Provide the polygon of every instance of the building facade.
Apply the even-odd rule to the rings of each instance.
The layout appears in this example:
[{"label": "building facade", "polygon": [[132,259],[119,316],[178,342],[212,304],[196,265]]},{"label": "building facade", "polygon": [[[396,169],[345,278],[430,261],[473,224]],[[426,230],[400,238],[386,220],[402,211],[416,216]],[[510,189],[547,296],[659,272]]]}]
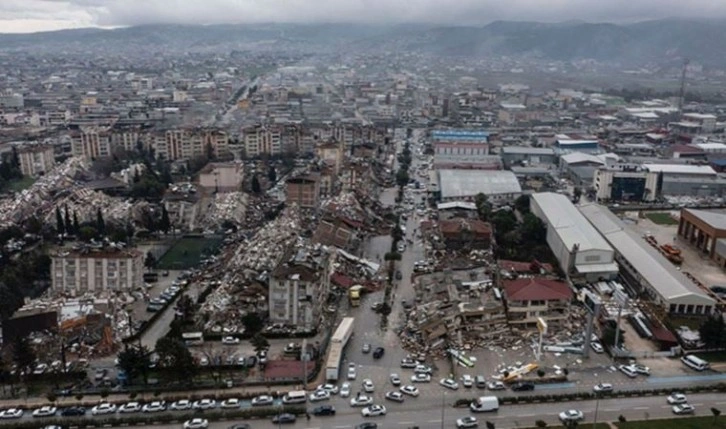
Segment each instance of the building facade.
[{"label": "building facade", "polygon": [[306,208],[314,208],[318,205],[320,193],[320,186],[319,181],[308,177],[298,177],[289,179],[286,182],[286,200],[287,204],[296,204],[301,207]]},{"label": "building facade", "polygon": [[103,248],[87,248],[68,250],[62,250],[51,256],[52,291],[56,294],[78,296],[87,293],[92,293],[122,291],[130,291],[143,285],[143,255],[141,251],[134,249],[120,249],[111,247]]},{"label": "building facade", "polygon": [[657,196],[658,174],[646,171],[626,170],[619,170],[603,167],[595,170],[593,185],[596,191],[596,196],[598,201],[654,201]]},{"label": "building facade", "polygon": [[52,170],[55,164],[54,148],[50,145],[26,145],[28,146],[18,147],[17,152],[21,171],[24,176],[36,177],[44,174]]},{"label": "building facade", "polygon": [[536,326],[538,318],[542,318],[551,326],[557,326],[568,320],[570,304],[574,295],[571,287],[564,282],[542,278],[531,277],[512,280],[504,280],[502,284],[506,301],[507,317],[511,325]]}]

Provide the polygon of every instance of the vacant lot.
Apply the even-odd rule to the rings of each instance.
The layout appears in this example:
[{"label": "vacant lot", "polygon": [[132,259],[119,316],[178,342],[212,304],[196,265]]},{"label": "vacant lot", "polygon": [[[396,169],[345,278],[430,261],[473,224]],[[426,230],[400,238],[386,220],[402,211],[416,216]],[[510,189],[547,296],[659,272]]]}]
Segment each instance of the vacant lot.
[{"label": "vacant lot", "polygon": [[[713,416],[708,417],[701,417],[679,418],[643,421],[638,421],[622,423],[616,423],[616,426],[621,429],[700,429],[707,428],[726,429],[726,418],[720,418],[715,422]],[[703,410],[704,414],[706,412],[711,413],[707,410]]]},{"label": "vacant lot", "polygon": [[190,237],[189,236],[178,239],[161,258],[158,265],[158,269],[186,269],[196,267],[204,257],[213,253],[220,245],[222,241],[222,237]]},{"label": "vacant lot", "polygon": [[653,222],[660,225],[677,225],[679,222],[672,217],[669,213],[665,212],[652,212],[648,213],[645,213],[645,216]]}]

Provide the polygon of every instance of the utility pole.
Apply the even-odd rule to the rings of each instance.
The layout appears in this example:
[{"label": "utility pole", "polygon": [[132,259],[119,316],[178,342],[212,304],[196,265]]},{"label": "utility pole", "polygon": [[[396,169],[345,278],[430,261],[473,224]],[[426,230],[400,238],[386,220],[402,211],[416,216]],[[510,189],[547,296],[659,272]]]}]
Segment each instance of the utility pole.
[{"label": "utility pole", "polygon": [[596,405],[594,413],[593,428],[594,429],[597,427],[597,421],[599,408],[599,404],[600,398],[601,396],[599,392],[597,392],[595,393],[596,401]]},{"label": "utility pole", "polygon": [[441,429],[444,429],[444,425],[445,425],[444,421],[445,417],[445,401],[446,393],[444,392],[442,392],[441,420]]}]

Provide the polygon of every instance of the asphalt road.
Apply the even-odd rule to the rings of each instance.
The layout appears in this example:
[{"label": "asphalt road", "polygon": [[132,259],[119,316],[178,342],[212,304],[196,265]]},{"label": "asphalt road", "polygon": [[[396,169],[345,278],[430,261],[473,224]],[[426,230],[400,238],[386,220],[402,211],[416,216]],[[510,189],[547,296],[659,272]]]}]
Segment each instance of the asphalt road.
[{"label": "asphalt road", "polygon": [[[360,413],[360,408],[353,408],[348,405],[348,399],[335,397],[329,401],[324,401],[317,404],[333,404],[336,408],[336,416],[328,417],[312,417],[310,421],[303,417],[298,419],[296,424],[288,424],[284,426],[305,429],[351,429],[356,425],[364,421],[373,421],[386,428],[407,428],[413,426],[424,428],[440,428],[443,415],[444,427],[451,428],[455,427],[455,419],[470,415],[476,416],[481,423],[488,420],[494,422],[498,429],[504,429],[534,426],[535,420],[543,420],[552,425],[558,423],[558,413],[570,409],[577,409],[584,413],[586,422],[594,422],[597,407],[597,422],[616,421],[621,414],[629,420],[641,420],[673,417],[671,406],[667,404],[665,397],[619,398],[552,404],[548,403],[519,405],[504,405],[496,412],[490,413],[472,414],[466,409],[456,409],[448,405],[442,408],[442,404],[451,404],[449,396],[433,397],[406,398],[405,402],[400,404],[389,401],[381,402],[379,391],[376,395],[376,403],[384,403],[388,410],[387,416],[371,418],[363,418]],[[696,409],[696,415],[711,416],[710,407],[723,409],[726,399],[722,394],[710,393],[688,395],[689,401]],[[277,427],[268,420],[254,420],[249,422],[253,428],[272,428]],[[211,423],[209,428],[218,429],[227,428],[235,422],[228,421]],[[182,421],[176,424],[153,426],[159,429],[181,428]],[[1,422],[2,426],[11,426],[12,422]],[[308,404],[308,408],[312,409],[316,404]],[[40,423],[43,419],[34,419]]]}]

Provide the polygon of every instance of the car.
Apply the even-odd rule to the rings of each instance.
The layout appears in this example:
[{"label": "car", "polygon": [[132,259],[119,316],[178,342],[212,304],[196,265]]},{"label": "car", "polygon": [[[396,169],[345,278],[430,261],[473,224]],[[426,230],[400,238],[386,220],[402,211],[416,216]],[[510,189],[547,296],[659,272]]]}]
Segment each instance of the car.
[{"label": "car", "polygon": [[397,402],[404,402],[404,398],[402,393],[398,391],[390,391],[385,393],[385,398],[392,401]]},{"label": "car", "polygon": [[347,376],[348,380],[355,380],[357,375],[357,369],[356,364],[351,362],[348,366],[348,371]]},{"label": "car", "polygon": [[378,429],[378,425],[376,423],[370,422],[365,422],[355,426],[355,429]]},{"label": "car", "polygon": [[251,402],[252,407],[253,406],[264,406],[273,405],[274,401],[274,397],[267,395],[261,395],[253,398]]},{"label": "car", "polygon": [[65,417],[69,417],[84,416],[86,413],[86,409],[82,407],[70,407],[62,410],[60,414]]},{"label": "car", "polygon": [[302,346],[296,343],[290,343],[286,345],[284,349],[284,353],[289,354],[299,352]]},{"label": "car", "polygon": [[296,421],[296,416],[293,414],[287,413],[284,413],[276,415],[272,418],[272,423],[277,424],[294,424]]},{"label": "car", "polygon": [[150,403],[146,404],[142,407],[142,411],[146,413],[150,413],[166,411],[167,407],[166,408],[166,403],[163,401],[153,401]]},{"label": "car", "polygon": [[17,419],[22,417],[24,413],[22,409],[16,408],[12,408],[1,411],[0,412],[0,419]]},{"label": "car", "polygon": [[266,364],[268,359],[267,356],[267,351],[263,350],[257,353],[258,361],[259,365],[264,365]]},{"label": "car", "polygon": [[330,399],[330,394],[328,391],[324,390],[317,390],[315,391],[309,395],[309,398],[310,402],[314,402],[326,400]]},{"label": "car", "polygon": [[650,371],[649,367],[646,366],[641,364],[633,364],[631,366],[635,372],[642,375],[648,376],[650,375]]},{"label": "car", "polygon": [[411,377],[411,381],[415,383],[419,383],[430,382],[432,377],[428,374],[420,373],[412,375]]},{"label": "car", "polygon": [[362,353],[366,354],[370,352],[372,347],[371,346],[369,343],[364,343],[362,347]]},{"label": "car", "polygon": [[240,408],[241,404],[240,400],[236,398],[230,398],[226,399],[220,403],[220,407],[224,409],[231,409]]},{"label": "car", "polygon": [[318,386],[317,386],[316,390],[323,390],[327,391],[332,395],[337,394],[338,392],[338,388],[337,386],[333,384],[328,383],[326,384],[322,384]]},{"label": "car", "polygon": [[400,386],[401,382],[400,376],[398,374],[394,373],[390,375],[390,380],[392,385],[396,386]]},{"label": "car", "polygon": [[590,346],[593,350],[594,351],[599,354],[604,353],[604,349],[602,345],[598,342],[592,342],[591,341]]},{"label": "car", "polygon": [[193,418],[193,419],[185,421],[183,425],[183,429],[204,429],[208,428],[209,424],[207,419],[199,418]]},{"label": "car", "polygon": [[459,386],[457,382],[454,379],[450,378],[444,378],[440,380],[439,384],[442,386],[452,390],[458,390]]},{"label": "car", "polygon": [[41,363],[36,366],[33,371],[33,375],[41,375],[47,371],[48,369],[48,365],[43,363]]},{"label": "car", "polygon": [[189,400],[183,399],[174,402],[171,404],[170,409],[173,410],[177,411],[188,410],[192,408],[192,402]]},{"label": "car", "polygon": [[237,360],[237,365],[240,366],[244,367],[247,366],[247,361],[245,357],[243,356],[239,356]]},{"label": "car", "polygon": [[612,392],[613,390],[613,385],[609,383],[599,383],[593,387],[594,392],[601,393],[608,392]]},{"label": "car", "polygon": [[368,379],[364,379],[362,385],[363,390],[367,393],[373,393],[375,390],[374,384],[373,384],[372,380]]},{"label": "car", "polygon": [[680,393],[673,393],[667,397],[667,400],[668,404],[673,405],[683,404],[688,403],[687,398],[684,394]]},{"label": "car", "polygon": [[257,358],[255,355],[251,355],[246,358],[245,365],[246,366],[249,368],[253,368],[257,363]]},{"label": "car", "polygon": [[235,345],[240,343],[240,339],[235,337],[229,336],[227,336],[222,339],[222,343],[225,345]]},{"label": "car", "polygon": [[631,366],[627,365],[619,365],[617,368],[627,376],[631,378],[635,378],[637,377],[637,373],[635,371]]},{"label": "car", "polygon": [[366,406],[372,404],[373,400],[371,397],[365,395],[359,394],[354,397],[352,397],[350,401],[350,405],[353,407]]},{"label": "car", "polygon": [[350,383],[346,382],[344,382],[341,386],[340,390],[339,391],[341,397],[345,398],[349,397],[351,392],[350,389]]},{"label": "car", "polygon": [[414,359],[409,358],[405,358],[401,360],[401,365],[400,363],[401,368],[405,368],[409,369],[412,368],[416,368],[418,364]]},{"label": "car", "polygon": [[533,383],[527,382],[520,382],[513,384],[511,387],[512,391],[530,391],[534,390],[535,386]]},{"label": "car", "polygon": [[413,397],[418,397],[419,395],[419,390],[416,386],[410,385],[405,385],[399,389],[402,393]]},{"label": "car", "polygon": [[230,426],[226,429],[251,429],[251,427],[249,424],[243,423],[238,423],[240,424],[235,424],[231,426]]},{"label": "car", "polygon": [[94,380],[97,381],[101,381],[107,375],[108,371],[107,369],[96,369],[94,375]]},{"label": "car", "polygon": [[373,358],[375,359],[379,359],[382,358],[385,352],[385,349],[382,347],[378,347],[374,350],[373,354]]},{"label": "car", "polygon": [[571,409],[562,412],[558,415],[560,420],[564,423],[569,422],[576,421],[578,422],[583,420],[584,416],[583,412],[575,409]]},{"label": "car", "polygon": [[499,390],[505,390],[506,388],[505,384],[503,382],[499,381],[491,381],[486,384],[487,389],[494,391]]},{"label": "car", "polygon": [[402,280],[403,277],[401,272],[400,270],[396,272],[395,276],[396,280]]},{"label": "car", "polygon": [[689,414],[693,414],[695,413],[695,409],[692,405],[686,404],[677,404],[679,405],[674,405],[672,408],[673,413],[678,415]]},{"label": "car", "polygon": [[95,416],[96,415],[112,414],[115,413],[117,408],[115,404],[107,403],[101,403],[101,404],[94,406],[91,410],[91,414]]},{"label": "car", "polygon": [[211,399],[204,398],[196,401],[193,403],[192,408],[196,410],[204,410],[216,408],[216,404],[217,405],[215,400]]},{"label": "car", "polygon": [[470,428],[475,428],[478,426],[478,422],[476,418],[472,416],[465,416],[467,417],[460,418],[456,420],[456,424],[457,428],[461,429]]},{"label": "car", "polygon": [[426,365],[424,365],[418,364],[414,369],[414,373],[419,374],[432,374],[433,370],[432,368]]},{"label": "car", "polygon": [[140,403],[138,402],[129,402],[127,403],[122,405],[118,408],[118,412],[121,413],[131,413],[140,412],[142,408]]},{"label": "car", "polygon": [[387,410],[386,410],[385,406],[381,405],[371,405],[360,410],[363,417],[369,417],[382,416],[386,415]]},{"label": "car", "polygon": [[33,411],[32,415],[34,416],[32,417],[46,417],[55,416],[57,411],[57,408],[53,406],[44,406],[42,407],[37,409]]},{"label": "car", "polygon": [[469,388],[473,387],[474,383],[474,379],[471,375],[467,374],[463,374],[465,375],[462,375],[461,380],[462,383],[465,388]]},{"label": "car", "polygon": [[324,405],[316,407],[312,410],[312,414],[316,416],[333,416],[337,413],[336,412],[335,408],[331,405]]}]

